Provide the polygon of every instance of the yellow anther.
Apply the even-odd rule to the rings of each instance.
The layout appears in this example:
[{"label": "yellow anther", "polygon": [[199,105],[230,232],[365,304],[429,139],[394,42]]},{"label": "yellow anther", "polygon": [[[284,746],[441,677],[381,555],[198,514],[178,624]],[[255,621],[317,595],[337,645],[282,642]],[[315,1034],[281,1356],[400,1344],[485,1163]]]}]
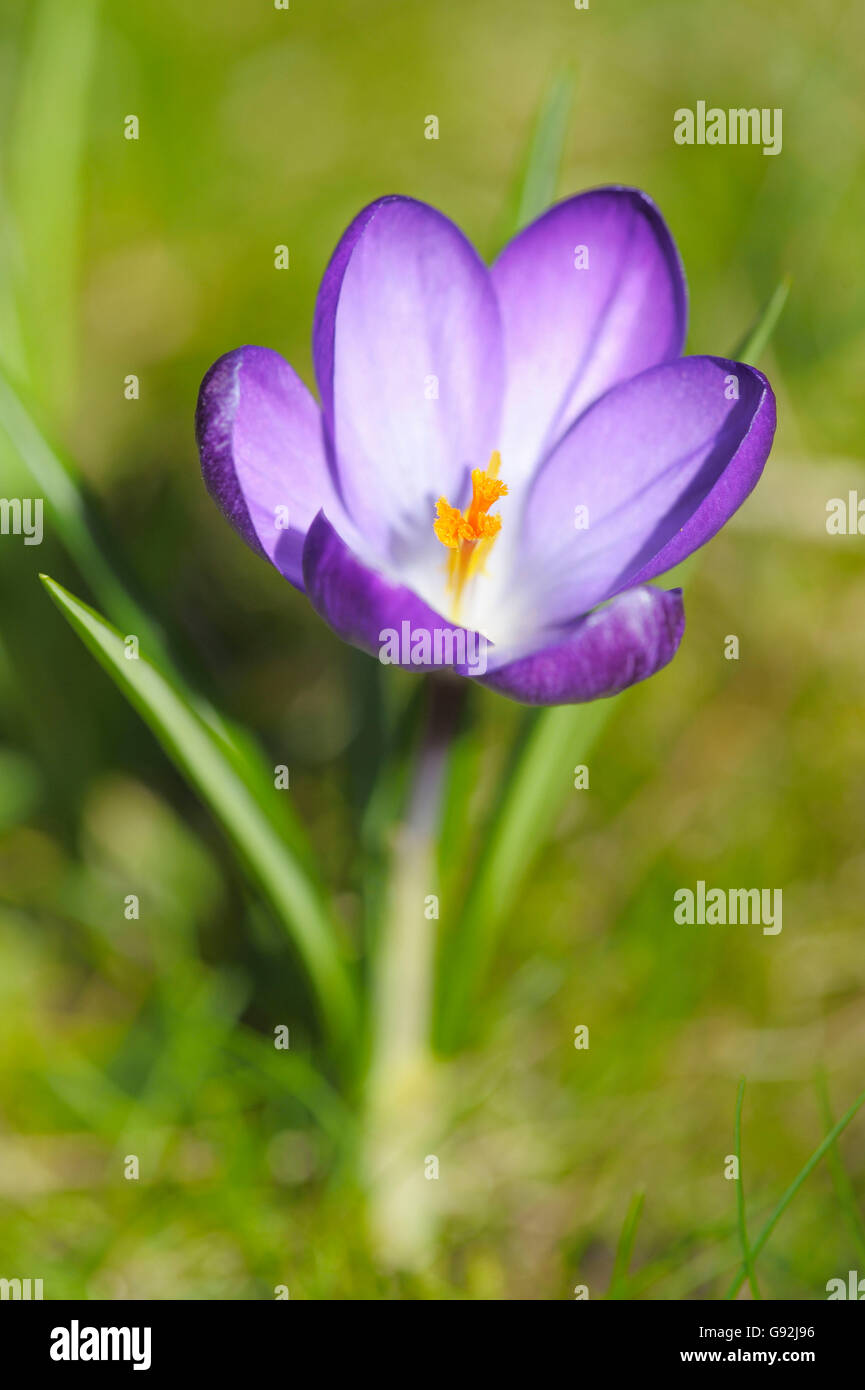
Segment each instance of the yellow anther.
[{"label": "yellow anther", "polygon": [[461,539],[470,536],[470,529],[461,512],[458,508],[451,506],[445,498],[441,496],[437,505],[437,516],[433,527],[435,535],[443,545],[455,549],[459,547]]},{"label": "yellow anther", "polygon": [[451,551],[449,558],[449,586],[457,606],[469,576],[477,571],[502,524],[501,517],[488,515],[490,508],[509,491],[506,484],[496,477],[501,465],[500,452],[494,451],[486,470],[476,469],[472,471],[472,498],[464,512],[453,506],[443,497],[439,498],[433,529],[438,540]]}]

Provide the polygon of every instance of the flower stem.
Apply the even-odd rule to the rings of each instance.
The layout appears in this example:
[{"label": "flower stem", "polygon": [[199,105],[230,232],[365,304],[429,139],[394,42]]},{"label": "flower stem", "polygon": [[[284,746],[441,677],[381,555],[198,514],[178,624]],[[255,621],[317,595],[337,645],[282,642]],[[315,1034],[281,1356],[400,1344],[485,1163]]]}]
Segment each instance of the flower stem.
[{"label": "flower stem", "polygon": [[384,918],[375,950],[372,998],[372,1045],[367,1084],[364,1147],[364,1175],[368,1194],[371,1237],[382,1263],[394,1268],[418,1268],[430,1254],[435,1223],[433,1175],[436,1137],[435,1066],[430,1046],[432,996],[438,910],[436,848],[450,746],[460,720],[465,694],[464,683],[433,676],[428,683],[426,716],[404,815],[393,836]]}]

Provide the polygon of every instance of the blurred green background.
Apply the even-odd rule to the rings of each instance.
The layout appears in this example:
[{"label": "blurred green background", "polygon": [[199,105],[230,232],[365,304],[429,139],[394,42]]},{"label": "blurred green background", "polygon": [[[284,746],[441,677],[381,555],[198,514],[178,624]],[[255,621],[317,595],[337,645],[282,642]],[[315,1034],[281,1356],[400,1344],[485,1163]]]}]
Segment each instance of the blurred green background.
[{"label": "blurred green background", "polygon": [[[540,104],[565,64],[575,77],[557,197],[606,181],[639,185],[658,201],[680,246],[691,292],[690,352],[730,353],[785,274],[793,291],[762,364],[778,393],[780,426],[771,462],[755,496],[688,574],[686,640],[671,667],[619,699],[587,756],[565,740],[545,801],[551,831],[505,908],[496,956],[473,1005],[468,1044],[441,1065],[439,1225],[431,1257],[411,1272],[393,1272],[370,1241],[356,1172],[357,1084],[335,1068],[286,933],[244,878],[217,825],[38,585],[41,570],[102,606],[50,519],[40,548],[0,538],[0,1277],[43,1277],[46,1297],[267,1299],[283,1283],[295,1298],[569,1298],[584,1283],[593,1297],[721,1298],[738,1264],[735,1184],[724,1180],[739,1077],[746,1076],[742,1169],[752,1232],[863,1084],[865,750],[862,538],[827,536],[825,501],[865,485],[861,428],[864,361],[863,11],[853,4],[596,0],[583,12],[563,0],[295,1],[283,12],[266,0],[4,1],[0,48],[0,350],[4,367],[76,468],[111,562],[159,624],[192,682],[291,771],[291,797],[339,915],[348,956],[364,957],[363,848],[373,839],[382,753],[412,705],[416,683],[340,645],[292,590],[235,537],[203,492],[191,430],[197,386],[214,357],[246,341],[279,348],[311,383],[309,337],[316,287],[335,242],[358,208],[383,192],[403,192],[435,203],[494,255]],[[822,1299],[827,1280],[864,1266],[865,1119],[857,1118],[802,1188],[759,1258],[764,1296]],[[527,721],[519,708],[480,690],[472,692],[470,773],[461,792],[481,830]],[[672,893],[696,883],[783,888],[784,931],[674,925]],[[672,112],[698,102],[783,109],[784,149],[676,147]],[[3,497],[39,495],[0,430]],[[615,1254],[630,1205],[645,1194],[626,1276]],[[276,1024],[291,1027],[291,1054],[273,1050]],[[573,790],[573,766],[588,761],[591,790]],[[123,1179],[127,1153],[141,1156],[141,1180]],[[290,271],[273,269],[278,243],[290,246]],[[590,1050],[573,1049],[576,1025],[590,1026]],[[126,115],[139,116],[140,140],[122,138]],[[141,896],[140,920],[123,916],[128,893]],[[439,116],[440,140],[423,139],[426,115]],[[726,635],[740,637],[740,660],[724,660]],[[140,400],[124,399],[127,374],[140,376]]]}]

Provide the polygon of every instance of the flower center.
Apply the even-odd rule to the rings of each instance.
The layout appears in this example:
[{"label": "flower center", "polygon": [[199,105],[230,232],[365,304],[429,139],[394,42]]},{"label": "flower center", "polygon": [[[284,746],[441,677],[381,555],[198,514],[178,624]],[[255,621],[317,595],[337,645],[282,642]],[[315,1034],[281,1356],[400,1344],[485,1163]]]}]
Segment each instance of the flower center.
[{"label": "flower center", "polygon": [[494,450],[486,470],[472,469],[472,498],[464,512],[453,506],[443,496],[438,499],[436,520],[433,525],[435,536],[450,552],[448,559],[448,590],[457,609],[468,579],[483,568],[483,563],[502,525],[501,517],[489,515],[490,508],[503,496],[508,493],[508,486],[497,478],[501,463],[500,453]]}]

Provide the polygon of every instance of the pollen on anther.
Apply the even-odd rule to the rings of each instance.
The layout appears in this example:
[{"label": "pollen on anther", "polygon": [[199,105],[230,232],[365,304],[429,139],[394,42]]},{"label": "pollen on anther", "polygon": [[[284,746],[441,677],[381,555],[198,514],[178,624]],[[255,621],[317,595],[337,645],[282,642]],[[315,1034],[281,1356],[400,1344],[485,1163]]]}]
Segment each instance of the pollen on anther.
[{"label": "pollen on anther", "polygon": [[439,498],[433,528],[437,539],[452,552],[449,561],[449,585],[458,600],[469,576],[478,570],[485,552],[501,529],[501,516],[489,514],[490,508],[508,492],[507,485],[498,479],[497,474],[501,463],[500,454],[495,451],[486,470],[472,469],[472,497],[465,512],[454,506],[444,497]]}]

